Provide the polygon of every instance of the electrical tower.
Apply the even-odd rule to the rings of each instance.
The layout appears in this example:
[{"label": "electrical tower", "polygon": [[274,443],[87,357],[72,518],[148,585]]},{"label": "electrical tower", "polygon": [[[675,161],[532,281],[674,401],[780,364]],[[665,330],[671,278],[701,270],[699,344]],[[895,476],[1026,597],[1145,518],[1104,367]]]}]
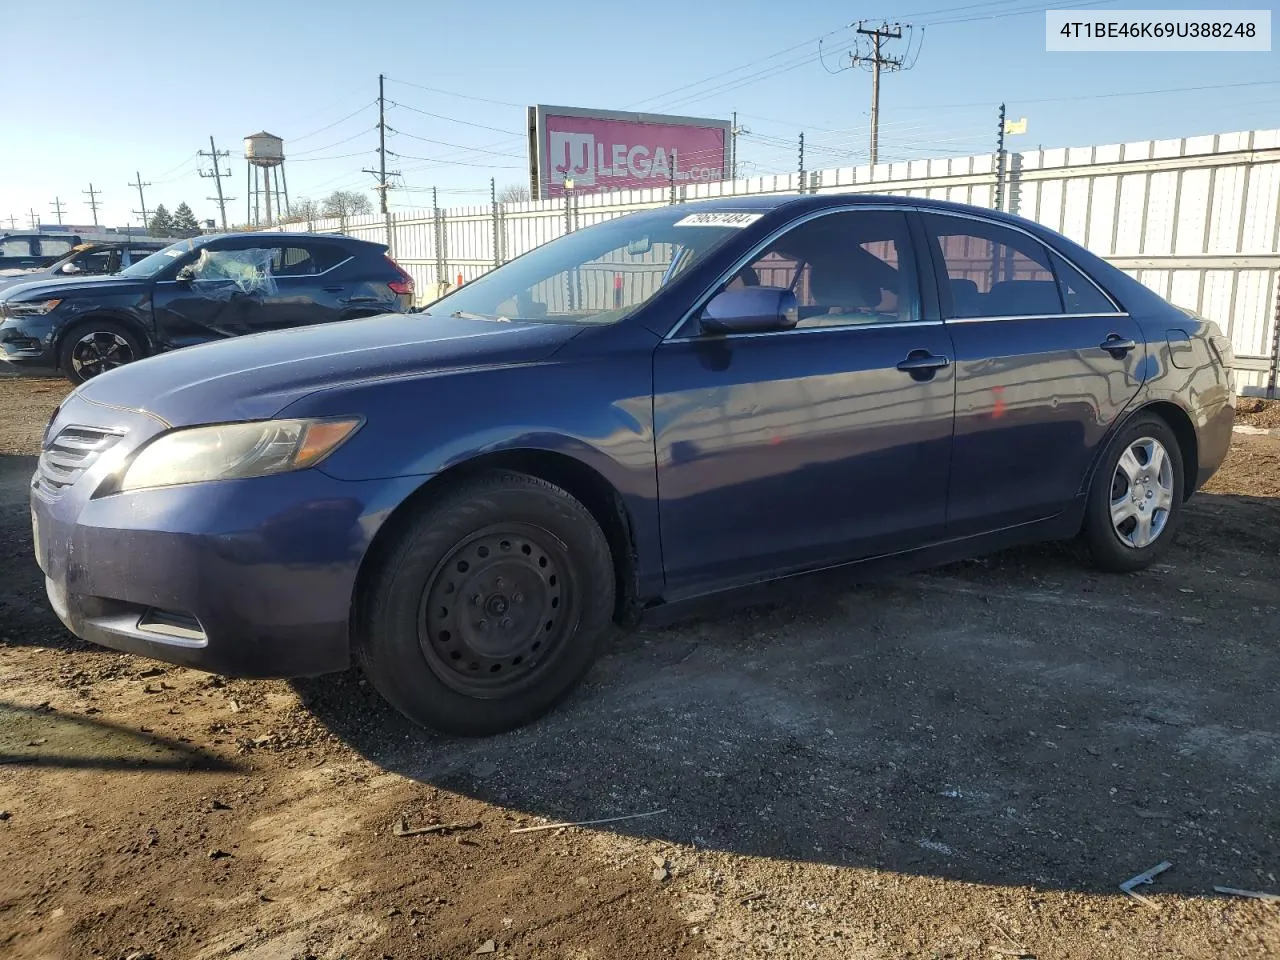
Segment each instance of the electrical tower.
[{"label": "electrical tower", "polygon": [[198,170],[199,175],[203,178],[214,178],[217,196],[206,198],[211,201],[216,200],[219,206],[222,230],[227,231],[226,203],[234,200],[234,197],[224,197],[221,181],[222,177],[231,177],[231,170],[221,171],[219,165],[219,158],[229,158],[229,151],[218,152],[215,145],[213,136],[210,136],[210,152],[198,151],[199,156],[211,158],[212,171]]},{"label": "electrical tower", "polygon": [[98,205],[98,198],[101,192],[96,190],[91,182],[87,191],[81,192],[89,197],[88,205],[91,207],[93,223],[96,228],[99,224],[97,213]]},{"label": "electrical tower", "polygon": [[[870,162],[873,166],[878,160],[879,103],[880,99],[880,76],[882,69],[891,72],[909,69],[915,65],[915,59],[908,63],[906,55],[889,56],[884,53],[884,46],[887,41],[900,40],[904,38],[904,30],[908,32],[908,54],[910,50],[909,33],[912,29],[910,24],[882,22],[879,27],[867,28],[864,21],[860,21],[856,29],[857,34],[870,38],[865,49],[861,47],[857,50],[850,52],[850,66],[863,66],[872,72],[872,93],[870,147]],[[916,59],[920,53],[917,48]]]},{"label": "electrical tower", "polygon": [[145,203],[145,199],[143,191],[144,187],[150,186],[150,182],[143,182],[139,172],[135,171],[136,182],[129,183],[128,186],[137,188],[140,202],[141,210],[134,210],[133,213],[141,216],[144,235],[149,229],[149,220]]},{"label": "electrical tower", "polygon": [[55,201],[49,205],[55,210],[58,225],[62,225],[63,221],[62,217],[64,204],[62,202],[59,197],[55,197]]},{"label": "electrical tower", "polygon": [[400,171],[386,171],[386,156],[385,137],[386,129],[385,118],[384,75],[379,74],[379,95],[378,99],[379,113],[378,129],[379,133],[379,170],[365,169],[361,170],[378,178],[378,182],[374,189],[378,192],[380,199],[380,212],[385,215],[389,213],[387,194],[389,187],[388,176],[400,176]]}]

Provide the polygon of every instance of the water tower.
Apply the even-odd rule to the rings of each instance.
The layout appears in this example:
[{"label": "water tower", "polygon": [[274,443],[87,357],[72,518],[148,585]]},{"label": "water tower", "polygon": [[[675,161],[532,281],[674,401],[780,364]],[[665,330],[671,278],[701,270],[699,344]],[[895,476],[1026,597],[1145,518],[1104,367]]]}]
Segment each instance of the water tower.
[{"label": "water tower", "polygon": [[[248,204],[247,214],[249,222],[254,225],[272,225],[273,219],[272,193],[276,198],[276,214],[289,215],[287,180],[284,171],[284,154],[282,138],[263,131],[244,137],[244,156],[247,162]],[[261,204],[265,199],[265,221],[261,215]],[[261,183],[256,173],[261,170]]]}]

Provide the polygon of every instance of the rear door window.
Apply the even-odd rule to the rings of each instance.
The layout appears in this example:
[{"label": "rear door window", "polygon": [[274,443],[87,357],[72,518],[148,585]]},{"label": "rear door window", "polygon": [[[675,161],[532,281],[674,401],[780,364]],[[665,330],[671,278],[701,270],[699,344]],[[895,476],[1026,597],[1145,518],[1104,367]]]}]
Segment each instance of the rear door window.
[{"label": "rear door window", "polygon": [[946,282],[940,291],[944,318],[961,318],[1058,315],[1065,312],[1049,249],[1030,236],[998,224],[974,219],[925,213],[924,218],[935,252],[944,268]]},{"label": "rear door window", "polygon": [[1117,312],[1115,304],[1091,281],[1077,269],[1056,253],[1051,253],[1052,259],[1066,312],[1072,314],[1107,314]]},{"label": "rear door window", "polygon": [[70,253],[74,245],[71,240],[58,238],[40,238],[38,241],[41,257],[62,257]]},{"label": "rear door window", "polygon": [[0,256],[9,257],[28,257],[32,255],[32,244],[29,238],[21,237],[0,239]]},{"label": "rear door window", "polygon": [[273,248],[272,273],[278,277],[288,277],[309,276],[324,272],[347,258],[347,254],[334,244],[301,242]]}]

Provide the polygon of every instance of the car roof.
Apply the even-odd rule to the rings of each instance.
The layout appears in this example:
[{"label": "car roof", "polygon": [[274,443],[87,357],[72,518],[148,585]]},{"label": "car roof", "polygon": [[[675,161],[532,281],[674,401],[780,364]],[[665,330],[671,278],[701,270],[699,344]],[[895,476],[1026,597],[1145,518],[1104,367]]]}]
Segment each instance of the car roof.
[{"label": "car roof", "polygon": [[385,246],[376,242],[352,237],[340,234],[314,233],[299,231],[240,231],[202,235],[191,239],[198,245],[221,239],[260,238],[264,237],[273,240],[285,240],[289,239],[314,241],[318,240],[349,244],[359,244],[374,247]]},{"label": "car roof", "polygon": [[990,208],[950,201],[922,197],[867,193],[838,193],[816,194],[785,193],[781,194],[728,197],[691,201],[681,205],[694,210],[752,211],[769,212],[790,209],[797,211],[830,208],[887,205],[905,205],[942,212],[963,213],[1024,226],[1029,222],[1024,218]]}]

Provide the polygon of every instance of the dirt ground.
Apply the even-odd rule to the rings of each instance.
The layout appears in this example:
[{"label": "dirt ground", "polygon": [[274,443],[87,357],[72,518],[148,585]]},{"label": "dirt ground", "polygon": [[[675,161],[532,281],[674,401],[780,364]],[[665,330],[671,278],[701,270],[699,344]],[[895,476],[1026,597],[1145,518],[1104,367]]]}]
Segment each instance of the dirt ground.
[{"label": "dirt ground", "polygon": [[[48,610],[30,548],[26,491],[41,428],[66,386],[56,381],[0,381],[0,870],[0,954],[7,958],[192,958],[672,958],[1207,958],[1280,956],[1280,903],[1215,893],[1214,885],[1280,894],[1280,438],[1238,434],[1227,465],[1192,503],[1169,562],[1131,578],[1095,575],[1057,546],[1015,551],[922,574],[632,634],[615,644],[567,706],[530,728],[485,741],[444,738],[415,730],[382,704],[355,672],[298,683],[233,681],[85,646],[65,632]],[[585,829],[512,833],[521,826],[654,813]],[[1134,901],[1117,885],[1165,860],[1173,863]],[[405,825],[460,824],[458,829],[398,837]]]}]

